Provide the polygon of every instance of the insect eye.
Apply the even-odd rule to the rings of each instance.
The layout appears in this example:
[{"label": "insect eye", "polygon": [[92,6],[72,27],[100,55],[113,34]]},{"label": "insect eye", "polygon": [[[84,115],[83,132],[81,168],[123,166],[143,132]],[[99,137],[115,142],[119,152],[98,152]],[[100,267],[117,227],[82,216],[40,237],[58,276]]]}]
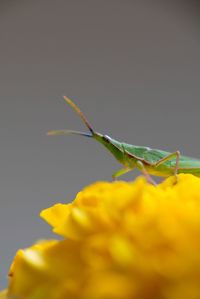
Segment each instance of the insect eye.
[{"label": "insect eye", "polygon": [[110,141],[110,137],[108,135],[104,135],[103,137],[104,141],[109,142]]}]

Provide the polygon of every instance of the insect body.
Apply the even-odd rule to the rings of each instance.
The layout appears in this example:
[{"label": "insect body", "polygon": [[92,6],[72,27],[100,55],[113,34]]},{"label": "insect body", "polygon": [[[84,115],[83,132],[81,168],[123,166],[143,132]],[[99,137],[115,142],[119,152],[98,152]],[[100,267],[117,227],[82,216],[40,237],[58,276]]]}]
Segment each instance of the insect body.
[{"label": "insect body", "polygon": [[90,124],[85,116],[81,110],[76,106],[74,102],[65,96],[64,97],[65,101],[72,106],[72,108],[76,111],[83,121],[89,130],[89,133],[82,132],[70,130],[64,130],[52,131],[48,132],[48,135],[53,135],[76,134],[81,135],[86,137],[90,137],[96,140],[105,146],[112,154],[124,167],[112,175],[113,179],[115,179],[120,176],[136,168],[140,170],[150,182],[154,183],[150,175],[150,174],[158,176],[167,176],[174,175],[177,177],[177,173],[190,173],[196,176],[200,176],[200,160],[180,155],[180,152],[178,151],[172,153],[156,149],[152,149],[148,147],[138,146],[133,145],[118,141],[106,135],[96,132]]}]

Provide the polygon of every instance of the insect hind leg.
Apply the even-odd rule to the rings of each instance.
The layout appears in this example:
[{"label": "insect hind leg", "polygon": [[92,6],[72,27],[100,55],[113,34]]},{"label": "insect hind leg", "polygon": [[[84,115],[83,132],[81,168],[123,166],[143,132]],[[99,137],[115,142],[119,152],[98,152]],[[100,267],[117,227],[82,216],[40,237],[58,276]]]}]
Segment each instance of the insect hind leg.
[{"label": "insect hind leg", "polygon": [[174,174],[176,178],[176,181],[178,181],[178,171],[179,167],[180,155],[180,151],[175,151],[177,152],[174,152],[166,156],[155,163],[154,162],[153,166],[156,167],[166,162],[167,161],[171,160],[176,157],[176,163],[174,169]]}]

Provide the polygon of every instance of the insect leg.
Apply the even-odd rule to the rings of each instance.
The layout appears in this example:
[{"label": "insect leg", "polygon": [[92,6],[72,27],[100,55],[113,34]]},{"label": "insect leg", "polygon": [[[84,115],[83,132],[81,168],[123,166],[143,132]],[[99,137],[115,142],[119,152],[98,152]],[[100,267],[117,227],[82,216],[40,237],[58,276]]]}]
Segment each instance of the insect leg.
[{"label": "insect leg", "polygon": [[149,183],[150,183],[154,185],[156,185],[155,181],[152,179],[145,167],[143,163],[141,162],[143,161],[137,160],[136,162],[136,166],[143,174]]},{"label": "insect leg", "polygon": [[175,156],[176,158],[176,163],[174,169],[174,174],[176,178],[177,179],[178,179],[177,174],[179,166],[180,154],[180,152],[178,151],[175,152],[170,154],[156,162],[153,166],[157,167],[158,166],[165,162],[170,160],[174,158]]},{"label": "insect leg", "polygon": [[131,168],[123,168],[119,170],[112,175],[113,180],[115,180],[122,175],[127,173],[133,169],[135,167]]}]

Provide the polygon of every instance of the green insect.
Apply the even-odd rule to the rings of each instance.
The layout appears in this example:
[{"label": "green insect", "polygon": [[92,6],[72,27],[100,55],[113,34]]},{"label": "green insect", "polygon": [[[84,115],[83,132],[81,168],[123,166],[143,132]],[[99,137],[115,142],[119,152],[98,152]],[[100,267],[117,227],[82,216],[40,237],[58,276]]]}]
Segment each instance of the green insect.
[{"label": "green insect", "polygon": [[166,177],[166,176],[175,175],[177,181],[177,174],[182,173],[189,173],[194,175],[200,177],[200,160],[180,155],[179,151],[172,152],[172,153],[165,151],[142,146],[137,146],[118,141],[106,135],[99,133],[94,130],[81,110],[76,106],[74,102],[65,96],[64,97],[65,101],[76,111],[83,121],[89,130],[89,133],[82,132],[70,130],[65,130],[49,131],[46,135],[53,135],[76,134],[92,138],[96,140],[105,146],[112,154],[123,166],[123,168],[113,174],[111,178],[115,179],[128,172],[136,168],[137,168],[142,172],[149,182],[155,184],[150,174],[157,176],[161,176]]}]

